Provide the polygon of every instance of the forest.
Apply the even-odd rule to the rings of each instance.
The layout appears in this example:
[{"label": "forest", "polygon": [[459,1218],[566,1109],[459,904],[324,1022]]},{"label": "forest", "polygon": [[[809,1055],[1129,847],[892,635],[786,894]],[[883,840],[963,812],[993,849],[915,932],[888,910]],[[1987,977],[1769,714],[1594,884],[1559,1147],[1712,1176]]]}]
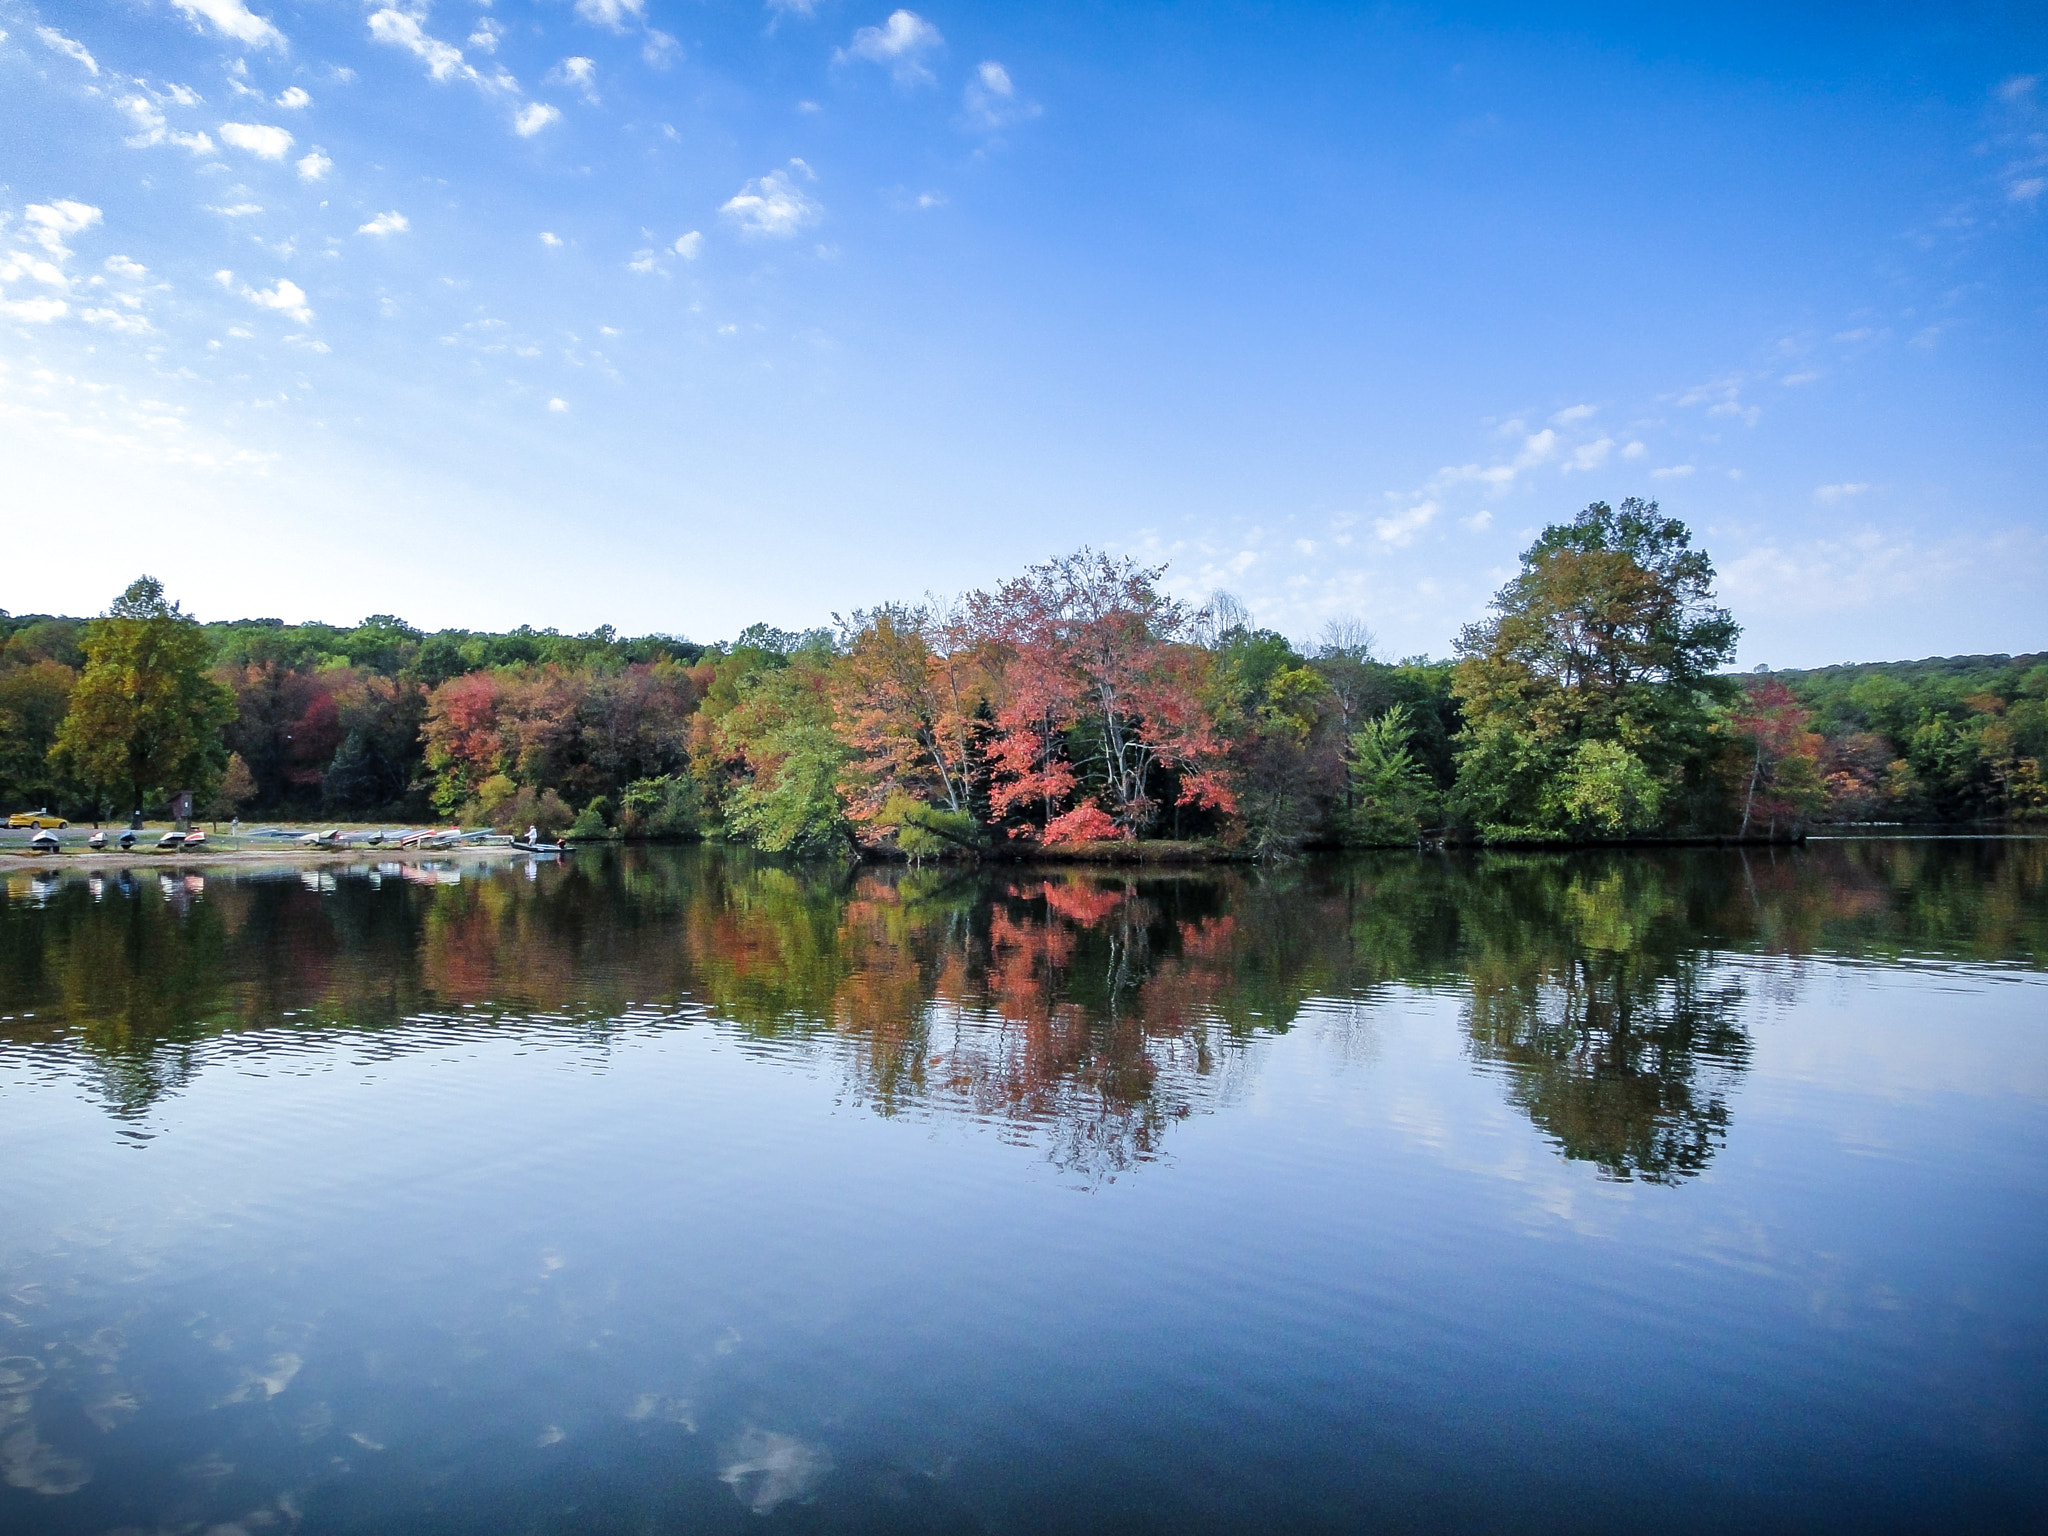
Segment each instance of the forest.
[{"label": "forest", "polygon": [[2048,816],[2048,653],[1732,674],[1738,623],[1715,599],[1712,561],[1656,503],[1629,499],[1548,527],[1448,660],[1382,658],[1362,621],[1332,623],[1312,646],[1260,627],[1225,593],[1196,608],[1167,594],[1160,569],[1085,549],[956,599],[884,603],[799,634],[759,623],[721,644],[613,633],[422,631],[388,614],[348,627],[265,619],[201,622],[144,576],[94,618],[0,614],[0,794],[7,809],[47,806],[76,819],[158,815],[171,791],[194,788],[208,817],[458,822],[602,837],[716,841],[799,855],[933,859],[1147,841],[1243,857],[1285,856],[1304,847],[1789,837],[1821,823],[1958,823]]}]

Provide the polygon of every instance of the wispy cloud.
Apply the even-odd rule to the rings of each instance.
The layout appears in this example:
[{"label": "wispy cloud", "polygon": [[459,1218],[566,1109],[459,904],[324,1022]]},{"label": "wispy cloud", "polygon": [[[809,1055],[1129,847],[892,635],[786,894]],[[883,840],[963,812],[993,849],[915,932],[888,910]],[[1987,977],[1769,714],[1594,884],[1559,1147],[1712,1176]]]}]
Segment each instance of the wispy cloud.
[{"label": "wispy cloud", "polygon": [[994,131],[1039,115],[1040,107],[1021,98],[1007,69],[997,61],[983,61],[963,91],[963,105],[969,125],[986,131]]},{"label": "wispy cloud", "polygon": [[268,20],[251,12],[243,0],[172,0],[173,4],[196,23],[202,19],[221,35],[253,47],[286,50],[287,44],[284,35]]},{"label": "wispy cloud", "polygon": [[269,289],[259,289],[238,281],[232,271],[224,269],[215,273],[215,280],[226,290],[237,293],[251,304],[284,314],[300,325],[310,324],[314,315],[307,302],[307,296],[299,286],[290,280],[281,278]]},{"label": "wispy cloud", "polygon": [[409,220],[396,210],[378,214],[357,228],[359,234],[383,237],[405,232],[410,229]]},{"label": "wispy cloud", "polygon": [[1817,486],[1812,494],[1815,500],[1825,505],[1838,504],[1862,495],[1871,489],[1870,483],[1846,482]]},{"label": "wispy cloud", "polygon": [[1375,520],[1375,532],[1382,543],[1392,547],[1405,547],[1412,543],[1417,534],[1435,519],[1441,509],[1435,501],[1425,501],[1401,513]]},{"label": "wispy cloud", "polygon": [[700,232],[692,230],[679,237],[671,248],[675,254],[687,261],[694,261],[700,255],[703,248],[704,238]]},{"label": "wispy cloud", "polygon": [[892,13],[882,25],[859,28],[848,45],[834,53],[835,63],[863,60],[884,66],[899,84],[936,84],[936,78],[925,63],[925,58],[945,45],[938,28],[906,8]]},{"label": "wispy cloud", "polygon": [[563,59],[545,79],[577,89],[591,104],[597,104],[599,99],[595,84],[596,78],[596,63],[590,57],[571,56]]},{"label": "wispy cloud", "polygon": [[645,22],[645,0],[576,0],[575,13],[583,21],[622,34],[631,26]]},{"label": "wispy cloud", "polygon": [[101,73],[99,64],[85,46],[55,29],[47,27],[37,27],[37,35],[48,47],[73,59],[95,77]]},{"label": "wispy cloud", "polygon": [[311,97],[303,88],[291,85],[274,98],[274,105],[287,110],[301,110],[310,105]]},{"label": "wispy cloud", "polygon": [[[782,238],[792,236],[822,218],[823,207],[796,185],[787,171],[777,170],[749,182],[718,211],[748,235]],[[809,167],[801,160],[793,160],[790,166],[809,177]]]},{"label": "wispy cloud", "polygon": [[483,89],[512,91],[517,89],[517,82],[502,69],[488,78],[468,63],[460,49],[427,33],[419,16],[387,7],[374,12],[367,21],[372,40],[408,51],[426,65],[429,77],[438,82],[454,79],[465,79]]}]

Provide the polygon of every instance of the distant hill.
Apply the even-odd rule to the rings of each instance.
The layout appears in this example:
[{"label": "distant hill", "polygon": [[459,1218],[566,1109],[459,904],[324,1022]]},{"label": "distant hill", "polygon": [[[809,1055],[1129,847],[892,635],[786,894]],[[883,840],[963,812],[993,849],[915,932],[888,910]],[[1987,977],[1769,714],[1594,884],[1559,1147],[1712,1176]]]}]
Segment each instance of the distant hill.
[{"label": "distant hill", "polygon": [[1798,690],[1803,684],[1850,683],[1869,675],[1882,674],[1911,685],[1937,679],[1950,679],[1987,685],[2009,674],[2020,678],[2037,666],[2048,665],[2048,651],[2033,653],[1947,656],[1905,661],[1842,663],[1818,668],[1770,670],[1770,674]]}]

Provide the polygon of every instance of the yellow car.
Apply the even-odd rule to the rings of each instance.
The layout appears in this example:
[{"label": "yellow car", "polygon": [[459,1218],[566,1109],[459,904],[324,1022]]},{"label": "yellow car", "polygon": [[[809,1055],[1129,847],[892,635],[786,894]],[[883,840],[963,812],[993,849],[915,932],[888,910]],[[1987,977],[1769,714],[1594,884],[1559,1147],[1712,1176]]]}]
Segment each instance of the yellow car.
[{"label": "yellow car", "polygon": [[9,829],[34,828],[47,830],[67,828],[69,824],[67,819],[48,813],[45,809],[32,812],[21,812],[10,815],[6,824]]}]

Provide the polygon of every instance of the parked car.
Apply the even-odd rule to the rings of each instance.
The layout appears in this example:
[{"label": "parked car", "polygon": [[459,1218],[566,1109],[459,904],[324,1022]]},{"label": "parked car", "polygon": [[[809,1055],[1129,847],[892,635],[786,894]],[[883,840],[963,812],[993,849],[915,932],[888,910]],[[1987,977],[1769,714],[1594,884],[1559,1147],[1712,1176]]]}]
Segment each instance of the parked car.
[{"label": "parked car", "polygon": [[44,808],[31,812],[17,812],[9,817],[6,824],[9,829],[33,828],[46,830],[67,828],[69,824],[65,818],[51,814]]}]

